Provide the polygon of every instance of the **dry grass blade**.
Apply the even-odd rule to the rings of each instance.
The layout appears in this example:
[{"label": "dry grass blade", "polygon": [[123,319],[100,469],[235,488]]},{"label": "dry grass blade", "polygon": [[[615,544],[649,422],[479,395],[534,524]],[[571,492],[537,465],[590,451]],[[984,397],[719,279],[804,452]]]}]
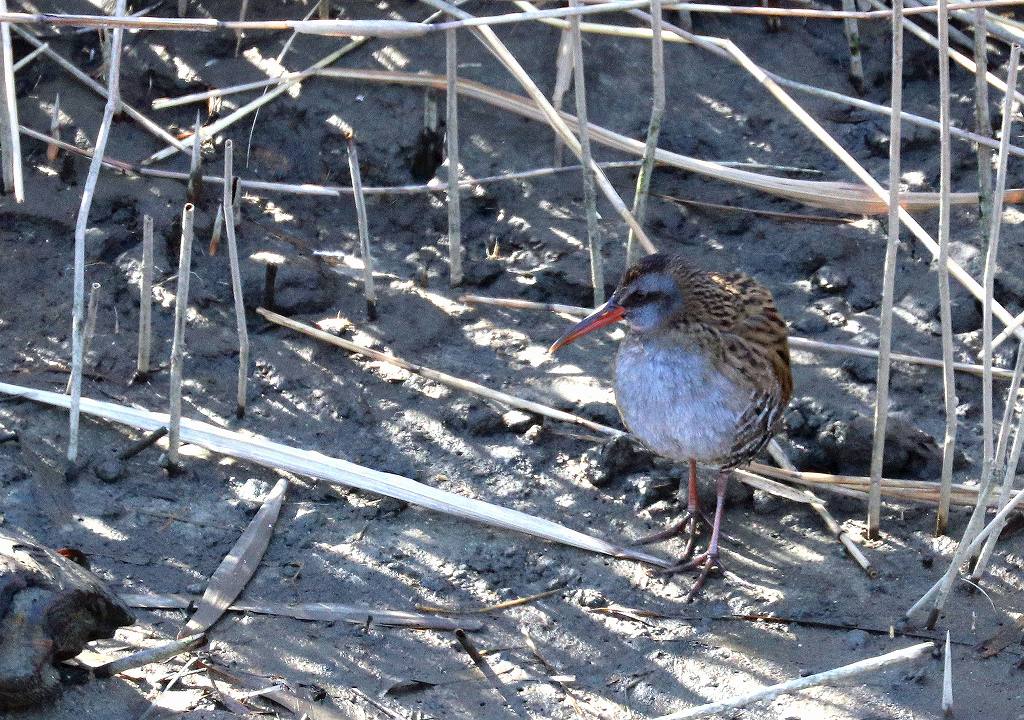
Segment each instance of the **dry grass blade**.
[{"label": "dry grass blade", "polygon": [[[641,551],[624,547],[596,538],[544,519],[431,487],[404,477],[378,471],[313,451],[298,449],[256,435],[242,434],[186,418],[181,421],[181,440],[218,453],[250,461],[274,469],[280,469],[315,478],[334,485],[353,487],[402,500],[415,505],[476,522],[519,532],[618,558],[635,560],[662,567],[671,567],[672,561]],[[91,399],[82,399],[83,412],[144,430],[155,430],[168,424],[167,415]],[[56,407],[68,407],[68,398],[64,395],[0,382],[0,393],[22,397]]]},{"label": "dry grass blade", "polygon": [[[248,612],[294,618],[303,620],[332,622],[339,621],[362,625],[371,622],[376,625],[452,631],[461,627],[470,631],[482,629],[482,623],[477,622],[461,623],[424,614],[393,610],[326,602],[282,603],[236,600],[225,610],[229,612]],[[156,609],[190,609],[198,598],[190,595],[164,594],[129,594],[119,596],[130,607]]]},{"label": "dry grass blade", "polygon": [[877,371],[872,453],[870,467],[871,484],[868,501],[867,536],[873,539],[879,536],[881,498],[881,481],[888,412],[889,379],[891,366],[892,313],[894,297],[896,256],[899,242],[900,224],[898,214],[901,155],[901,123],[898,118],[902,108],[903,62],[902,0],[893,0],[891,79],[891,105],[889,149],[889,189],[888,238],[883,267],[882,298],[880,312],[879,347],[879,359]]},{"label": "dry grass blade", "polygon": [[859,661],[831,670],[795,679],[774,685],[721,702],[712,703],[658,717],[656,720],[684,720],[715,715],[746,706],[756,702],[767,700],[810,687],[832,683],[885,669],[889,667],[922,658],[930,654],[936,645],[932,642],[926,642],[879,656]]},{"label": "dry grass blade", "polygon": [[[82,376],[84,356],[83,325],[85,282],[85,260],[86,230],[104,153],[114,116],[119,104],[120,68],[123,38],[123,30],[114,30],[111,42],[111,58],[108,87],[106,91],[107,98],[95,145],[95,153],[90,164],[75,225],[74,242],[73,306],[72,315],[72,359],[70,385],[71,397],[69,419],[69,434],[67,457],[70,462],[77,461]],[[125,11],[125,0],[117,0],[115,15],[122,16]]]},{"label": "dry grass blade", "polygon": [[434,614],[457,615],[480,614],[495,612],[524,605],[560,593],[565,589],[564,584],[554,588],[531,595],[510,600],[487,606],[466,608],[454,607],[441,607],[418,604],[416,608],[421,612]]},{"label": "dry grass blade", "polygon": [[289,710],[298,718],[308,718],[308,720],[352,720],[352,716],[341,712],[332,706],[300,697],[290,691],[276,686],[268,687],[268,681],[236,670],[231,670],[212,660],[203,660],[203,665],[214,675],[236,686],[256,691],[260,691],[260,695]]},{"label": "dry grass blade", "polygon": [[[0,22],[0,91],[2,95],[0,99],[0,148],[4,192],[13,192],[17,203],[21,203],[25,200],[17,104],[15,93],[15,74],[9,24]],[[0,0],[0,13],[7,13],[6,0]]]},{"label": "dry grass blade", "polygon": [[204,632],[218,620],[237,597],[256,571],[270,541],[279,512],[289,484],[287,479],[281,478],[275,485],[246,529],[213,574],[195,612],[178,634],[179,638],[200,632]]}]

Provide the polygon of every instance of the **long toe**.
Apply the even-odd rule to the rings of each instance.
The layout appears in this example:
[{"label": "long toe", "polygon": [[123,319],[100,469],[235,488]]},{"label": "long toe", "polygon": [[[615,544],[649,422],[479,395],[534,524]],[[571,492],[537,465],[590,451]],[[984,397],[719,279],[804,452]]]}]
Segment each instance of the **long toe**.
[{"label": "long toe", "polygon": [[701,592],[710,573],[721,569],[719,558],[717,554],[703,553],[689,563],[687,569],[700,569],[693,586],[684,601],[687,603],[692,602],[695,597]]},{"label": "long toe", "polygon": [[695,513],[687,510],[674,522],[663,530],[639,538],[633,545],[644,546],[665,541],[680,535],[687,536],[687,547],[692,555],[692,548],[699,531],[702,519],[706,525],[711,526],[700,512]]}]

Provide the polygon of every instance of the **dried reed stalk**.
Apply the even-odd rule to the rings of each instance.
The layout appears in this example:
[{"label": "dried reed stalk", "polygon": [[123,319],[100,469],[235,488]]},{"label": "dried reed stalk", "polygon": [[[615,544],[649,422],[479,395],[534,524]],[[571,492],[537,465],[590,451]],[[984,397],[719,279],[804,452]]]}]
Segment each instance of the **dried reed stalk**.
[{"label": "dried reed stalk", "polygon": [[[460,302],[518,309],[539,310],[568,314],[577,317],[582,317],[593,312],[593,308],[551,303],[542,303],[522,300],[514,298],[503,298],[466,294],[459,297]],[[828,343],[791,335],[788,339],[791,348],[802,350],[839,353],[876,359],[881,355],[878,350],[839,343]],[[942,369],[943,364],[940,359],[897,353],[890,353],[890,361],[901,362]],[[955,370],[981,376],[984,371],[981,365],[962,363],[954,363]],[[1014,376],[1014,371],[994,367],[993,372],[995,378],[1003,380],[1011,380]]]},{"label": "dried reed stalk", "polygon": [[831,670],[798,678],[750,692],[721,702],[711,703],[661,716],[654,720],[686,720],[720,714],[758,702],[768,700],[806,688],[827,684],[880,671],[899,664],[920,659],[930,654],[936,645],[931,641],[856,662]]},{"label": "dried reed stalk", "polygon": [[[844,31],[848,44],[850,57],[849,78],[856,92],[862,95],[865,89],[863,67],[861,52],[861,44],[857,18],[848,17],[844,19]],[[842,0],[843,11],[854,12],[856,7],[855,0]]]},{"label": "dried reed stalk", "polygon": [[368,317],[372,320],[376,318],[377,311],[376,306],[377,300],[373,276],[373,261],[370,243],[365,197],[362,191],[361,176],[359,165],[357,147],[354,130],[349,128],[344,131],[348,149],[348,161],[355,202],[361,258],[363,262],[363,273],[364,295],[366,302]]},{"label": "dried reed stalk", "polygon": [[[244,22],[247,14],[249,0],[241,0],[240,7],[239,21],[240,23]],[[235,58],[240,54],[240,48],[244,34],[244,33],[240,28],[237,33],[235,52]]]},{"label": "dried reed stalk", "polygon": [[[570,150],[582,160],[582,148],[560,113],[556,111],[524,69],[490,27],[483,24],[473,28],[474,34],[509,71],[526,91],[543,118],[556,132]],[[596,181],[603,193],[629,227],[633,228],[642,246],[649,252],[656,252],[656,248],[630,212],[601,169],[591,162]],[[462,20],[471,20],[472,16],[445,0],[423,0],[432,6]],[[589,8],[577,8],[582,11]]]},{"label": "dried reed stalk", "polygon": [[[551,103],[556,110],[561,111],[565,94],[572,79],[574,65],[572,51],[572,41],[570,32],[567,27],[561,31],[559,44],[556,57],[556,73]],[[563,161],[563,145],[556,132],[554,140],[554,145],[552,165],[556,168],[561,168]]]},{"label": "dried reed stalk", "polygon": [[191,256],[193,237],[194,215],[194,205],[186,204],[183,209],[182,220],[182,234],[179,249],[179,259],[177,281],[175,296],[175,313],[173,339],[170,367],[168,442],[167,458],[172,471],[179,466],[179,456],[181,416],[181,392],[184,358],[184,332],[186,323],[191,269]]},{"label": "dried reed stalk", "polygon": [[[956,399],[956,387],[953,366],[953,344],[948,263],[949,253],[948,249],[949,241],[951,165],[949,131],[950,102],[949,79],[948,17],[946,0],[939,0],[938,25],[939,42],[938,47],[940,102],[940,193],[938,240],[939,245],[938,266],[938,288],[942,345],[944,402],[945,406],[945,428],[943,444],[943,455],[940,479],[940,500],[936,518],[935,535],[945,534],[948,522],[949,500],[949,488],[951,484],[957,431]],[[983,374],[990,394],[991,388],[991,363]],[[991,313],[986,316],[991,323]],[[986,291],[985,297],[991,297]]]},{"label": "dried reed stalk", "polygon": [[[94,196],[102,159],[119,99],[120,68],[123,38],[123,30],[115,30],[112,35],[109,83],[106,92],[107,100],[95,144],[95,154],[90,164],[75,225],[72,328],[72,353],[69,425],[68,460],[73,463],[77,460],[81,389],[84,353],[83,332],[83,323],[85,280],[85,238],[89,214]],[[124,16],[126,0],[116,0],[115,16]]]},{"label": "dried reed stalk", "polygon": [[[189,176],[186,191],[186,197],[189,202],[195,205],[199,205],[201,199],[203,182],[201,171],[201,162],[202,158],[201,147],[201,142],[193,142],[191,149],[191,154]],[[202,126],[200,113],[197,109],[194,127],[194,136],[199,138]]]},{"label": "dried reed stalk", "polygon": [[354,39],[339,49],[329,54],[311,66],[293,76],[283,80],[273,89],[227,115],[202,128],[201,133],[157,152],[142,161],[142,165],[148,165],[171,156],[180,150],[190,149],[194,143],[208,139],[270,102],[293,86],[366,43],[369,38],[361,37]]},{"label": "dried reed stalk", "polygon": [[[637,179],[632,211],[638,222],[642,224],[645,220],[648,196],[660,131],[665,109],[666,97],[664,71],[664,45],[661,23],[651,21],[652,41],[651,45],[652,59],[652,105],[642,164]],[[634,235],[631,229],[627,238],[626,265],[631,265],[639,258]],[[650,7],[651,17],[660,19],[662,15],[661,0],[651,0]]]},{"label": "dried reed stalk", "polygon": [[147,648],[118,659],[109,662],[92,669],[92,673],[98,678],[106,678],[153,663],[163,662],[186,652],[192,651],[205,643],[206,637],[202,633],[188,637],[182,638],[151,648]]},{"label": "dried reed stalk", "polygon": [[[1003,469],[1003,481],[997,505],[998,510],[1004,508],[1009,500],[1013,487],[1024,441],[1024,413],[1019,413],[1013,445],[1008,461]],[[991,559],[996,544],[1005,525],[1005,521],[996,526],[986,542],[977,558],[972,571],[971,578],[975,583],[979,582],[983,576]],[[1024,348],[1019,348],[1019,357],[1024,356]],[[1012,393],[1011,398],[1015,399],[1016,394]],[[1009,400],[1011,405],[1016,404]]]},{"label": "dried reed stalk", "polygon": [[250,348],[240,274],[240,263],[236,232],[236,220],[235,213],[232,209],[233,141],[227,139],[224,144],[224,166],[223,189],[220,216],[224,225],[228,248],[231,281],[237,332],[239,341],[239,364],[236,399],[236,417],[240,419],[244,417],[247,405],[247,384]]},{"label": "dried reed stalk", "polygon": [[47,143],[46,152],[47,161],[53,163],[58,159],[59,155],[60,149],[58,144],[60,140],[60,97],[57,92],[51,111],[50,124],[50,137],[54,142]]},{"label": "dried reed stalk", "polygon": [[448,172],[447,183],[449,243],[449,259],[450,285],[454,287],[460,285],[463,279],[462,260],[463,256],[462,243],[459,183],[460,168],[457,77],[458,69],[457,30],[446,30],[446,68],[447,82],[446,115],[446,135]]},{"label": "dried reed stalk", "polygon": [[[940,42],[936,37],[904,17],[904,28],[935,49],[939,49]],[[946,56],[951,59],[969,72],[975,73],[977,68],[974,62],[961,53],[948,47],[948,38],[947,36],[946,51]],[[994,74],[986,71],[985,76],[987,83],[1004,92],[1008,91],[1006,84]],[[865,0],[877,9],[885,6],[878,0]],[[1015,92],[1018,102],[1024,101],[1024,95]]]},{"label": "dried reed stalk", "polygon": [[[985,11],[978,7],[975,11],[974,34],[975,43],[974,52],[974,60],[976,65],[975,80],[975,131],[980,135],[988,137],[992,135],[992,125],[990,115],[988,86],[985,77],[988,67],[986,25],[984,21]],[[991,215],[992,194],[992,151],[989,146],[977,143],[978,178],[980,203],[981,225],[983,228]]]},{"label": "dried reed stalk", "polygon": [[870,469],[871,484],[868,503],[867,536],[872,539],[879,538],[881,498],[881,484],[889,400],[889,384],[891,363],[892,312],[894,297],[896,258],[899,241],[900,222],[898,217],[901,156],[901,124],[899,117],[902,108],[903,56],[902,0],[892,0],[891,108],[889,146],[889,192],[888,239],[884,261],[879,336],[879,358],[877,371],[873,439]]},{"label": "dried reed stalk", "polygon": [[[0,22],[0,90],[3,96],[0,100],[0,158],[4,188],[4,192],[14,194],[17,203],[23,202],[25,198],[17,105],[15,93],[14,64],[9,25],[5,22]],[[0,0],[0,13],[7,13],[6,0]]]},{"label": "dried reed stalk", "polygon": [[[974,39],[951,25],[948,29],[948,37],[954,42],[956,42],[967,48],[975,49]],[[907,4],[911,7],[921,7],[927,4],[925,0],[908,0]],[[937,12],[935,17],[929,14],[923,15],[922,19],[932,24],[937,24]]]},{"label": "dried reed stalk", "polygon": [[[12,26],[12,29],[37,49],[43,49],[44,54],[80,82],[101,96],[109,100],[108,90],[94,80],[74,64],[49,48],[44,49],[45,43],[40,41],[27,31],[17,26]],[[184,144],[159,125],[128,104],[118,98],[118,111],[123,111],[135,120],[142,127],[159,139],[182,150],[186,148]]]},{"label": "dried reed stalk", "polygon": [[33,50],[13,64],[13,71],[16,73],[31,63],[41,54],[50,47],[48,43],[44,43]]},{"label": "dried reed stalk", "polygon": [[[954,555],[954,560],[941,578],[906,612],[905,619],[908,623],[915,623],[919,615],[931,603],[941,597],[945,586],[952,583],[958,575],[960,566],[965,559],[979,550],[990,535],[998,528],[1002,527],[1011,513],[1024,503],[1024,488],[1016,493],[986,526],[979,531],[965,547],[966,535]],[[927,620],[927,624],[929,628],[933,627],[942,608],[933,608]]]},{"label": "dried reed stalk", "polygon": [[[588,128],[585,76],[582,46],[582,37],[579,27],[579,16],[574,16],[570,22],[570,36],[574,69],[573,80],[577,116],[579,120],[579,139],[581,151],[580,158],[584,169],[582,173],[592,288],[595,307],[604,303],[604,279],[602,249],[603,244],[601,230],[598,220],[593,165]],[[579,7],[579,0],[570,0],[570,7]]]},{"label": "dried reed stalk", "polygon": [[[618,558],[634,560],[665,568],[672,566],[673,562],[642,551],[617,545],[528,514],[447,492],[401,476],[377,471],[314,451],[298,449],[249,433],[241,433],[183,417],[181,427],[181,440],[224,455],[253,462],[277,470],[284,470],[315,478],[333,485],[357,488],[465,519],[527,534]],[[168,425],[168,415],[86,398],[82,403],[83,412],[144,430],[154,430]],[[57,407],[68,407],[69,401],[65,395],[0,382],[0,393],[21,397]]]},{"label": "dried reed stalk", "polygon": [[154,242],[153,233],[153,218],[148,214],[143,217],[143,232],[140,289],[140,301],[137,364],[137,375],[141,379],[148,375],[150,368],[152,319],[151,321],[152,301],[153,261]]},{"label": "dried reed stalk", "polygon": [[[212,228],[211,237],[208,248],[208,253],[211,257],[216,255],[218,251],[223,230],[224,216],[223,203],[217,206],[213,229]],[[231,181],[223,183],[230,193]]]},{"label": "dried reed stalk", "polygon": [[943,656],[943,662],[944,668],[943,675],[941,707],[945,718],[951,718],[953,714],[952,662],[951,651],[951,632],[947,630]]},{"label": "dried reed stalk", "polygon": [[1024,325],[1024,311],[1006,325],[1002,332],[993,340],[992,348],[995,349],[1013,334],[1017,333],[1017,329]]}]

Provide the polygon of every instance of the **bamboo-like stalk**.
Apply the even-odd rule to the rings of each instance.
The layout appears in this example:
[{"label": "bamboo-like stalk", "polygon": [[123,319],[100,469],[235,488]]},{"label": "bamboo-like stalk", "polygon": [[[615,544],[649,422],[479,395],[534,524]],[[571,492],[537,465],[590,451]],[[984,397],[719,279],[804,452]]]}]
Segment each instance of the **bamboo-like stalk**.
[{"label": "bamboo-like stalk", "polygon": [[1024,323],[1024,311],[1010,321],[1003,330],[993,341],[992,346],[993,350],[1000,345],[1020,328]]},{"label": "bamboo-like stalk", "polygon": [[[582,37],[579,27],[579,16],[574,16],[570,22],[570,34],[574,69],[573,80],[577,117],[579,121],[579,139],[581,151],[580,158],[584,169],[582,173],[591,276],[594,304],[599,305],[604,302],[604,279],[602,249],[602,234],[598,219],[592,155],[588,128],[586,90],[582,46]],[[570,0],[570,7],[579,7],[579,0]]]},{"label": "bamboo-like stalk", "polygon": [[[0,22],[0,91],[3,95],[0,99],[0,160],[5,193],[13,193],[17,203],[22,203],[25,199],[17,103],[15,93],[14,64],[9,25],[5,22]],[[0,13],[7,13],[6,0],[0,0]]]},{"label": "bamboo-like stalk", "polygon": [[[556,74],[551,102],[556,110],[561,111],[565,94],[568,90],[573,74],[574,65],[572,49],[572,40],[570,31],[567,27],[561,31],[559,44],[556,57]],[[563,159],[563,144],[556,132],[554,140],[554,144],[552,165],[556,168],[562,167]]]},{"label": "bamboo-like stalk", "polygon": [[[979,501],[970,518],[962,538],[955,551],[949,568],[938,584],[907,612],[908,620],[927,603],[934,601],[927,622],[928,627],[933,627],[946,602],[959,569],[969,555],[969,548],[977,538],[976,534],[984,521],[988,500],[993,489],[991,466],[991,451],[989,448],[987,464],[984,460],[979,492]],[[1012,117],[1020,54],[1020,46],[1014,44],[1011,48],[1007,81],[1008,90],[1004,98],[1001,140],[1009,136]],[[993,236],[998,238],[1002,213],[1002,204],[998,189],[1005,186],[1007,153],[1001,148],[999,152],[999,164],[996,177],[996,194],[993,204],[990,232],[990,241]],[[991,377],[991,334],[985,344],[987,361],[983,366],[988,368],[983,377],[983,383],[989,386]],[[994,305],[991,294],[987,292],[985,300],[986,312],[982,322],[991,322],[991,310]],[[989,418],[989,432],[991,427]]]},{"label": "bamboo-like stalk", "polygon": [[354,39],[342,47],[334,51],[301,72],[283,81],[273,89],[227,115],[202,128],[201,133],[157,152],[142,161],[142,165],[148,165],[171,156],[180,150],[190,149],[194,143],[208,139],[270,102],[293,86],[366,43],[369,38],[362,37]]},{"label": "bamboo-like stalk", "polygon": [[[201,170],[201,162],[202,158],[201,147],[201,142],[193,142],[191,149],[191,156],[190,163],[189,178],[186,190],[186,197],[189,202],[195,205],[199,205],[202,193],[202,188],[203,184]],[[194,127],[194,136],[198,138],[202,127],[200,113],[197,109]]]},{"label": "bamboo-like stalk", "polygon": [[[1008,461],[1003,469],[1003,481],[997,506],[998,510],[1005,507],[1010,497],[1024,442],[1024,412],[1018,414],[1018,421],[1013,444]],[[972,581],[976,583],[980,581],[985,572],[1005,523],[1005,521],[997,525],[985,543],[974,565],[971,576]],[[1018,350],[1024,356],[1024,347]]]},{"label": "bamboo-like stalk", "polygon": [[943,657],[944,670],[943,675],[941,707],[945,718],[951,718],[953,714],[952,662],[951,651],[951,632],[947,630],[944,648]]},{"label": "bamboo-like stalk", "polygon": [[175,310],[174,329],[170,368],[168,443],[167,457],[169,464],[169,469],[173,471],[180,466],[179,457],[181,414],[181,392],[184,358],[184,332],[186,323],[191,269],[191,259],[194,219],[194,205],[186,204],[183,209],[182,220],[182,233],[179,251],[179,259],[177,281],[175,296]]},{"label": "bamboo-like stalk", "polygon": [[362,191],[361,175],[359,166],[357,146],[354,130],[349,128],[344,131],[348,149],[348,162],[354,194],[361,258],[363,262],[364,297],[366,301],[368,317],[372,320],[376,318],[377,311],[376,306],[377,300],[373,276],[373,261],[370,243],[365,197]]},{"label": "bamboo-like stalk", "polygon": [[[119,99],[120,67],[123,38],[123,30],[117,29],[112,34],[112,53],[106,102],[95,145],[95,154],[90,164],[75,225],[72,328],[71,396],[69,419],[69,435],[67,458],[72,464],[77,460],[81,389],[83,365],[83,324],[85,281],[85,235],[102,159]],[[116,0],[115,16],[123,16],[125,12],[125,0]]]},{"label": "bamboo-like stalk", "polygon": [[151,322],[154,238],[153,240],[153,218],[148,214],[143,217],[143,250],[141,266],[139,325],[137,363],[137,376],[141,379],[148,375],[150,368],[152,321]]},{"label": "bamboo-like stalk", "polygon": [[[945,429],[942,447],[943,453],[940,480],[940,501],[936,517],[935,535],[944,535],[948,526],[949,490],[952,478],[957,428],[956,409],[957,405],[956,388],[953,366],[953,345],[948,261],[949,255],[949,239],[951,166],[949,128],[950,103],[949,82],[948,14],[946,0],[938,0],[938,49],[940,105],[940,195],[938,241],[939,246],[938,263],[938,288],[942,344],[944,401],[945,407]],[[991,363],[984,373],[991,403]],[[991,298],[990,294],[986,292],[984,297]],[[991,323],[991,313],[987,317]]]},{"label": "bamboo-like stalk", "polygon": [[[74,64],[50,48],[44,48],[45,44],[22,28],[12,24],[12,29],[37,49],[42,49],[44,54],[77,80],[102,97],[109,99],[108,90],[94,80]],[[159,139],[180,149],[185,149],[185,145],[159,125],[128,104],[118,98],[118,111],[123,111],[135,120],[142,127]]]},{"label": "bamboo-like stalk", "polygon": [[[965,48],[975,49],[975,44],[974,39],[958,29],[952,26],[948,27],[948,36],[951,41],[961,44]],[[926,0],[908,0],[907,4],[911,7],[920,7],[926,4]],[[931,24],[937,24],[937,12],[935,16],[927,14],[920,17]]]},{"label": "bamboo-like stalk", "polygon": [[881,484],[888,413],[889,384],[891,363],[892,312],[894,296],[896,258],[899,241],[900,223],[898,213],[901,158],[901,123],[898,118],[902,107],[903,51],[902,0],[892,0],[893,15],[891,35],[892,39],[891,76],[891,107],[889,147],[889,192],[888,239],[884,262],[879,337],[879,360],[877,369],[873,440],[870,469],[871,485],[868,504],[867,537],[874,539],[879,538],[881,497]]},{"label": "bamboo-like stalk", "polygon": [[852,663],[835,669],[798,678],[767,687],[719,702],[711,703],[661,716],[654,720],[686,720],[720,714],[758,702],[768,700],[806,688],[835,682],[875,672],[903,663],[920,659],[930,654],[936,645],[931,641]]},{"label": "bamboo-like stalk", "polygon": [[[211,257],[216,255],[218,251],[223,230],[224,216],[223,202],[217,206],[214,223],[208,248],[208,253]],[[230,190],[231,185],[230,180],[223,184]]]},{"label": "bamboo-like stalk", "polygon": [[58,159],[60,149],[58,144],[60,140],[60,96],[57,92],[51,111],[50,126],[50,136],[54,142],[47,143],[46,156],[48,162],[53,163]]},{"label": "bamboo-like stalk", "polygon": [[224,170],[221,215],[228,247],[230,271],[233,299],[239,345],[239,364],[236,399],[236,417],[240,419],[244,417],[247,405],[247,382],[249,363],[250,347],[240,275],[240,262],[237,242],[235,213],[231,209],[232,198],[233,158],[233,142],[227,139],[224,144]]},{"label": "bamboo-like stalk", "polygon": [[[649,190],[666,102],[666,96],[664,72],[664,43],[661,23],[651,21],[652,34],[652,105],[642,164],[637,179],[632,211],[638,222],[644,224]],[[634,234],[631,228],[627,238],[626,265],[631,265],[638,259],[639,255]],[[651,17],[660,19],[662,15],[661,0],[651,0],[650,7]]]},{"label": "bamboo-like stalk", "polygon": [[[556,132],[577,157],[582,158],[582,148],[563,118],[553,107],[526,71],[489,26],[482,24],[473,28],[474,34],[514,77],[526,91],[545,120]],[[636,232],[639,241],[647,252],[657,252],[656,248],[639,225],[601,169],[591,162],[591,166],[598,186],[626,224]],[[471,15],[445,0],[423,0],[428,4],[461,20],[473,20]]]},{"label": "bamboo-like stalk", "polygon": [[[864,82],[863,66],[861,54],[861,45],[858,22],[855,18],[848,17],[843,20],[845,34],[849,49],[850,59],[850,64],[848,72],[851,83],[858,94],[862,95],[865,89]],[[855,0],[842,0],[843,11],[850,12],[855,11]],[[894,9],[894,17],[896,13]]]},{"label": "bamboo-like stalk", "polygon": [[[975,80],[975,132],[987,137],[992,135],[992,125],[990,116],[988,84],[984,78],[988,68],[985,10],[980,8],[975,10],[974,36],[975,40],[974,59],[976,65]],[[992,151],[989,146],[977,143],[978,179],[980,203],[980,225],[984,228],[990,216],[992,201]]]},{"label": "bamboo-like stalk", "polygon": [[446,132],[448,175],[447,182],[449,242],[449,259],[450,285],[454,287],[460,285],[463,279],[462,261],[463,253],[462,246],[459,183],[460,168],[457,77],[458,67],[457,56],[457,30],[446,30],[446,73],[447,77]]}]

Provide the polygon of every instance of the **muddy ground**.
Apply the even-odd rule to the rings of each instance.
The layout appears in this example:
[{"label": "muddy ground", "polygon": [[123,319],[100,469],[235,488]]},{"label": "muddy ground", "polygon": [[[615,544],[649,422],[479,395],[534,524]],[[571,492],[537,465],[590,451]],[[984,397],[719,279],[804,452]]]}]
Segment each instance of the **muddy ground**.
[{"label": "muddy ground", "polygon": [[[608,378],[617,335],[589,339],[551,359],[543,350],[565,329],[565,318],[541,312],[467,307],[448,286],[444,195],[373,196],[368,205],[379,297],[379,318],[369,321],[358,280],[359,252],[353,202],[246,189],[239,232],[253,359],[246,418],[234,419],[237,352],[226,254],[206,252],[219,186],[199,203],[187,335],[185,414],[556,520],[601,537],[627,542],[666,524],[678,509],[671,492],[683,469],[639,456],[617,466],[596,440],[558,423],[504,415],[505,409],[269,325],[253,312],[262,297],[262,269],[248,256],[270,250],[287,258],[278,278],[277,308],[305,322],[334,318],[343,336],[457,375],[617,426]],[[954,542],[932,538],[933,508],[886,504],[882,516],[883,541],[864,548],[881,575],[870,581],[806,507],[734,486],[724,530],[725,576],[714,577],[696,603],[681,604],[692,580],[444,516],[362,492],[339,492],[302,479],[293,483],[266,556],[242,598],[269,601],[330,601],[404,610],[419,604],[479,606],[562,587],[532,604],[486,615],[475,641],[532,718],[654,716],[910,645],[918,640],[886,632],[945,569]],[[53,546],[80,547],[103,578],[122,593],[199,593],[279,475],[188,447],[186,475],[167,476],[153,448],[115,469],[96,470],[140,433],[83,417],[81,442],[94,467],[68,483],[60,472],[68,435],[66,413],[26,402],[0,402],[0,425],[19,437],[0,446],[0,520]],[[238,669],[289,682],[356,717],[505,718],[514,712],[477,672],[451,634],[229,613],[210,633],[214,654]],[[879,218],[820,224],[676,205],[652,197],[648,221],[656,245],[712,268],[746,270],[772,289],[795,334],[827,342],[875,345],[885,229]],[[224,138],[235,141],[237,172],[245,179],[348,185],[345,145],[331,119],[337,115],[356,128],[366,185],[407,184],[424,102],[422,90],[315,78],[204,146],[204,162],[219,174]],[[60,392],[69,360],[73,228],[89,161],[70,157],[50,167],[41,143],[25,138],[27,203],[0,200],[0,378]],[[129,385],[135,359],[142,216],[151,214],[158,232],[153,357],[162,364],[170,355],[176,268],[175,224],[185,197],[183,182],[103,172],[89,221],[87,281],[103,285],[84,395],[164,411],[169,378],[163,369],[143,385]],[[572,304],[590,304],[585,218],[577,174],[495,184],[462,197],[467,277],[462,291]],[[666,47],[668,110],[660,145],[694,157],[810,168],[812,180],[853,177],[742,70],[689,46]],[[988,660],[972,649],[1023,610],[1024,541],[1019,533],[1000,543],[982,597],[958,587],[939,628],[952,630],[954,685],[959,718],[1024,718],[1020,638]],[[867,470],[876,365],[870,360],[795,351],[796,396],[780,441],[801,468],[863,475]],[[127,34],[123,97],[175,132],[193,122],[195,107],[150,111],[151,99],[263,78],[288,36],[268,33],[248,36],[237,59],[231,34]],[[918,719],[940,716],[940,658],[735,711],[734,718]],[[794,79],[851,94],[841,23],[792,20],[770,35],[759,18],[697,16],[698,32],[732,38],[759,63]],[[646,132],[650,90],[648,48],[642,42],[587,35],[585,45],[591,121],[638,139]],[[941,372],[898,364],[894,372],[887,475],[935,480],[943,428]],[[464,167],[476,177],[551,165],[552,132],[538,124],[465,99],[460,107]],[[65,139],[91,147],[103,102],[44,58],[18,75],[20,122],[43,131],[59,91]],[[899,253],[895,348],[939,357],[936,278],[928,251],[908,238]],[[156,698],[174,663],[122,678],[68,687],[60,702],[17,718],[138,718]],[[797,98],[879,179],[887,177],[888,119],[807,97]],[[827,213],[696,175],[659,169],[651,187],[660,195],[784,212]],[[372,42],[341,60],[339,66],[444,72],[443,36]],[[552,89],[559,31],[538,24],[501,27],[499,34],[546,93]],[[981,384],[960,374],[957,482],[975,482],[981,468]],[[1021,213],[1011,206],[1005,214],[996,297],[1015,313],[1024,308]],[[938,117],[935,51],[907,37],[905,109]],[[907,125],[903,141],[904,180],[914,189],[938,190],[937,136]],[[889,51],[886,21],[862,24],[868,100],[888,103]],[[516,82],[469,35],[460,36],[461,75],[518,93]],[[975,206],[953,210],[953,254],[979,279],[983,257]],[[222,710],[193,676],[158,701],[166,716],[213,717]],[[979,306],[958,287],[954,291],[957,356],[973,361],[982,333]],[[128,119],[114,124],[107,155],[135,163],[163,146]],[[64,31],[49,38],[52,47],[91,72],[99,65],[96,34]],[[127,642],[174,635],[186,619],[181,611],[137,611],[139,631],[118,635]],[[418,3],[333,3],[345,17],[425,17]],[[602,202],[608,282],[622,273],[625,227]],[[300,70],[339,45],[336,39],[299,36],[282,64]],[[972,128],[973,78],[953,68],[953,121]],[[954,190],[975,190],[976,159],[971,145],[953,144]],[[827,494],[832,512],[858,537],[865,511],[862,502]],[[249,10],[253,18],[300,18],[309,5],[256,0]],[[190,6],[192,16],[237,17],[235,1]],[[633,170],[608,171],[623,198],[632,196]],[[719,618],[733,612],[789,618],[775,625]],[[12,6],[92,13],[92,5],[63,2]],[[1024,164],[1010,159],[1009,185],[1024,186]],[[668,616],[600,613],[609,604]],[[528,632],[552,669],[539,664],[522,633]],[[962,533],[966,511],[952,514],[951,535]],[[1010,367],[1014,349],[1006,343],[996,361]],[[934,232],[938,214],[923,212],[919,220]],[[996,54],[992,70],[1005,77],[1005,54]],[[998,382],[996,416],[1002,412],[1005,383]],[[674,540],[657,550],[669,556],[683,546]],[[159,167],[188,169],[178,155]],[[555,672],[576,678],[563,686],[549,679]],[[229,97],[220,114],[250,98]],[[598,146],[602,161],[624,157]]]}]

